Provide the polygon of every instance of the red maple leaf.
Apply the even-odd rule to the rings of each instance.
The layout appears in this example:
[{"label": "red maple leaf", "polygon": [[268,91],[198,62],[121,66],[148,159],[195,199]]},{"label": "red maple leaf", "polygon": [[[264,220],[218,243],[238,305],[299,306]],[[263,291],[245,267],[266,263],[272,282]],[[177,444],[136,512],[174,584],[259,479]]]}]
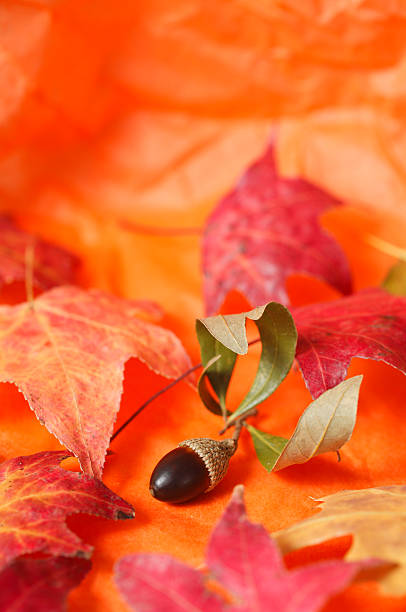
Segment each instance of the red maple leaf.
[{"label": "red maple leaf", "polygon": [[327,282],[344,294],[351,293],[351,279],[346,257],[334,239],[319,225],[319,216],[328,209],[342,203],[305,180],[281,178],[277,171],[272,146],[262,158],[252,165],[243,176],[235,188],[218,205],[207,221],[203,243],[203,258],[204,288],[206,307],[209,314],[216,313],[230,290],[237,289],[247,297],[254,307],[273,300],[285,304],[289,303],[285,287],[286,278],[293,273],[302,273],[317,277]]},{"label": "red maple leaf", "polygon": [[383,361],[406,373],[406,299],[393,295],[377,288],[362,291],[351,296],[325,303],[313,304],[294,309],[293,313],[298,332],[298,340],[296,357],[301,369],[307,386],[314,397],[318,397],[322,393],[340,383],[345,377],[352,357],[360,357]]},{"label": "red maple leaf", "polygon": [[58,557],[54,558],[36,560],[32,559],[18,559],[0,572],[0,609],[4,611],[23,612],[65,612],[68,593],[79,584],[91,567],[91,562],[87,559]]},{"label": "red maple leaf", "polygon": [[255,610],[259,612],[316,612],[333,595],[344,589],[353,579],[361,568],[375,566],[376,562],[347,563],[341,560],[319,563],[290,571],[286,570],[276,544],[263,527],[249,522],[246,516],[241,486],[235,489],[233,496],[222,518],[212,533],[206,557],[207,566],[212,575],[229,594],[235,605],[228,605],[217,595],[206,588],[204,574],[166,555],[138,554],[125,556],[116,564],[115,581],[121,593],[129,605],[138,612],[181,612],[191,609],[204,612],[249,612]]},{"label": "red maple leaf", "polygon": [[14,382],[25,396],[40,421],[71,451],[77,456],[85,472],[100,478],[106,452],[121,399],[124,364],[132,356],[137,357],[158,374],[174,379],[190,367],[190,360],[179,340],[171,331],[138,318],[140,311],[140,303],[118,298],[98,290],[87,291],[73,287],[59,287],[46,292],[34,301],[13,306],[0,306],[0,382]]},{"label": "red maple leaf", "polygon": [[26,259],[27,249],[33,249],[33,284],[42,289],[47,289],[57,285],[73,283],[75,277],[75,273],[80,260],[74,255],[55,245],[39,239],[17,227],[15,223],[8,217],[0,216],[0,285],[24,280],[26,275]]},{"label": "red maple leaf", "polygon": [[18,556],[39,551],[47,554],[71,556],[90,556],[92,547],[84,543],[66,527],[65,519],[68,515],[80,512],[104,517],[109,519],[134,518],[134,508],[115,494],[100,481],[79,473],[68,471],[59,467],[60,462],[71,455],[63,451],[55,452],[43,452],[28,456],[19,457],[3,462],[0,466],[0,566],[4,566]]}]

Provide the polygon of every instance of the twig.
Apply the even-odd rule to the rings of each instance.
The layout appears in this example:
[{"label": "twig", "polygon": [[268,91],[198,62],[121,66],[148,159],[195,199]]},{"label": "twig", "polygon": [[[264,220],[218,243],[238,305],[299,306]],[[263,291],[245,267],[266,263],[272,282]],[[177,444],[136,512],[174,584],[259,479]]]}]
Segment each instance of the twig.
[{"label": "twig", "polygon": [[202,366],[201,362],[188,370],[181,375],[170,383],[157,392],[147,400],[125,421],[117,430],[111,437],[110,442],[112,442],[132,421],[134,419],[152,402],[165,392],[169,390],[189,375]]},{"label": "twig", "polygon": [[236,418],[233,422],[226,425],[219,433],[219,435],[223,435],[230,427],[234,426],[234,430],[232,438],[237,441],[240,435],[242,428],[246,425],[245,420],[248,418],[257,414],[257,408],[253,408],[239,417]]},{"label": "twig", "polygon": [[[161,395],[173,387],[180,382],[190,374],[203,366],[204,365],[200,362],[182,374],[177,378],[157,392],[147,400],[122,424],[112,436],[110,440],[110,444],[146,407]],[[259,337],[247,343],[250,346],[260,341]]]}]

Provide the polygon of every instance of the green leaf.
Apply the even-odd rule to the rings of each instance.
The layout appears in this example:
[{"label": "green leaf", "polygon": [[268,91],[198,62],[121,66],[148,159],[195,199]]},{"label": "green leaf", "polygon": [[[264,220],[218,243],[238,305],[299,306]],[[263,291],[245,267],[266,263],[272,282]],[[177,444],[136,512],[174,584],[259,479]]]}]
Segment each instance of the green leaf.
[{"label": "green leaf", "polygon": [[292,316],[284,306],[275,302],[270,302],[264,309],[260,318],[254,320],[258,328],[262,345],[262,350],[257,372],[252,386],[240,405],[227,421],[228,425],[268,398],[277,388],[289,372],[294,360],[297,340],[297,331]]},{"label": "green leaf", "polygon": [[[207,375],[218,397],[223,416],[226,414],[225,398],[235,363],[236,354],[245,354],[248,350],[248,344],[245,327],[246,319],[252,319],[258,327],[262,344],[262,352],[256,376],[250,390],[236,411],[229,417],[227,424],[229,425],[263,401],[277,388],[290,370],[294,358],[297,339],[297,334],[294,322],[288,310],[282,305],[274,302],[265,305],[244,313],[229,315],[219,315],[198,320],[196,325],[196,329],[201,349],[202,359],[204,366],[215,354],[221,354],[221,359],[215,363],[207,371]],[[201,396],[206,405],[207,395],[204,390]]]},{"label": "green leaf", "polygon": [[217,415],[224,416],[224,410],[218,401],[214,398],[207,385],[207,372],[214,363],[221,359],[221,355],[217,355],[211,359],[203,370],[199,378],[198,384],[197,386],[200,397],[208,410]]},{"label": "green leaf", "polygon": [[[207,330],[201,320],[196,320],[196,331],[201,351],[202,362],[205,368],[199,380],[198,387],[199,394],[204,404],[210,411],[221,415],[226,416],[226,394],[231,378],[237,356],[234,352],[227,348]],[[215,400],[207,387],[207,376],[218,398],[218,402]]]},{"label": "green leaf", "polygon": [[271,435],[249,425],[247,428],[252,437],[256,453],[258,458],[267,471],[271,472],[283,450],[288,442],[288,439],[281,437]]},{"label": "green leaf", "polygon": [[336,451],[344,445],[350,438],[355,425],[359,392],[362,376],[357,376],[346,380],[335,387],[326,391],[309,405],[300,418],[293,434],[289,440],[267,434],[248,425],[248,429],[253,439],[258,458],[268,471],[279,470],[294,464],[305,463],[314,456],[328,452]]},{"label": "green leaf", "polygon": [[387,275],[382,284],[382,287],[392,294],[402,296],[406,296],[406,261],[399,261],[390,269]]}]

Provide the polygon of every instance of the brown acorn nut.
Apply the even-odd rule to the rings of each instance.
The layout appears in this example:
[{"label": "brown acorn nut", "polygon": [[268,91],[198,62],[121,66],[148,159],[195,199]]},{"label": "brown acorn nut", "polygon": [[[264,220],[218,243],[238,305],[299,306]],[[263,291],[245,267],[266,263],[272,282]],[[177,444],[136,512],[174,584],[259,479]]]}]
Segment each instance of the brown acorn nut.
[{"label": "brown acorn nut", "polygon": [[208,438],[196,438],[183,441],[177,447],[162,458],[155,467],[150,480],[150,491],[153,497],[161,501],[172,503],[179,503],[191,500],[195,497],[214,488],[226,474],[230,459],[237,447],[237,442],[233,439],[218,441]]}]

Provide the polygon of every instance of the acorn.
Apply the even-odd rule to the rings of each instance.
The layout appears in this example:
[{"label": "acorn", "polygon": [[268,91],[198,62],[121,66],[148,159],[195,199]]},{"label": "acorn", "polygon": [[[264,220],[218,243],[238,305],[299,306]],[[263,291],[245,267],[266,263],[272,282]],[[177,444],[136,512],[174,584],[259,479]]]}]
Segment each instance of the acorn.
[{"label": "acorn", "polygon": [[196,438],[183,441],[178,446],[163,457],[156,466],[151,476],[150,483],[150,491],[153,497],[161,501],[172,503],[179,503],[188,501],[214,488],[223,478],[226,474],[231,456],[235,453],[237,446],[237,441],[233,439],[218,441],[208,438]]}]

